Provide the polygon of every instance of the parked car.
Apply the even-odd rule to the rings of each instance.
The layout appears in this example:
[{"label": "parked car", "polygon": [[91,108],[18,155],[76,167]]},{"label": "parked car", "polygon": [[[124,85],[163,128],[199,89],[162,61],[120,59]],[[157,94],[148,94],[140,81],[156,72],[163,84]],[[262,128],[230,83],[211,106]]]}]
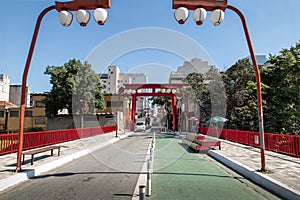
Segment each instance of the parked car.
[{"label": "parked car", "polygon": [[135,123],[134,130],[135,131],[145,131],[146,129],[146,123],[143,121],[138,121]]}]

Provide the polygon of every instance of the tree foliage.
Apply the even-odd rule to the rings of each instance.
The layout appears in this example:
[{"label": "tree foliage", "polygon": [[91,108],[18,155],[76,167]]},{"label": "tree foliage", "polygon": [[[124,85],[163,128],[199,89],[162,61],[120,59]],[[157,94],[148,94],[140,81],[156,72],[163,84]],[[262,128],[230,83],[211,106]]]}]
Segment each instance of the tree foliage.
[{"label": "tree foliage", "polygon": [[196,103],[200,110],[200,117],[202,121],[214,116],[221,115],[225,115],[226,103],[226,99],[223,82],[222,76],[218,70],[213,66],[205,74],[199,73],[191,73],[187,75],[187,77],[182,81],[191,87],[187,88],[185,92],[185,97],[190,99],[194,99],[195,103]]},{"label": "tree foliage", "polygon": [[184,91],[184,97],[194,101],[197,105],[199,107],[201,119],[206,119],[210,117],[211,105],[211,101],[208,89],[204,82],[204,75],[200,73],[196,73],[194,72],[187,75],[183,82],[190,86],[191,87],[187,87]]},{"label": "tree foliage", "polygon": [[[261,78],[261,84],[263,99],[264,127],[266,132],[294,134],[300,135],[300,43],[296,43],[295,45],[281,50],[278,55],[270,55],[266,66],[260,66]],[[222,78],[226,88],[227,110],[226,118],[228,118],[227,127],[233,129],[258,131],[257,89],[256,84],[256,77],[252,65],[248,59],[240,59],[222,74]],[[207,76],[196,74],[190,74],[186,79],[187,83],[191,86],[196,98],[201,99],[201,109],[203,109],[203,113],[211,113],[209,106],[202,106],[210,101],[207,94],[208,90],[211,94],[209,87],[209,83],[206,87],[202,84],[204,79],[210,80]]]},{"label": "tree foliage", "polygon": [[46,106],[46,113],[49,115],[57,115],[58,110],[67,109],[70,114],[74,113],[78,113],[82,108],[84,113],[94,113],[94,108],[100,109],[104,109],[104,99],[103,95],[101,91],[103,87],[102,87],[99,76],[92,70],[91,65],[86,62],[82,63],[79,60],[73,59],[66,63],[62,66],[48,66],[44,73],[51,76],[50,81],[52,88],[49,94],[45,100]]},{"label": "tree foliage", "polygon": [[253,67],[249,61],[249,59],[240,59],[231,67],[224,73],[224,81],[226,85],[227,105],[227,117],[229,120],[227,124],[228,128],[244,130],[258,131],[258,118],[256,84],[256,79]]},{"label": "tree foliage", "polygon": [[171,97],[166,96],[163,96],[159,97],[152,97],[150,100],[153,102],[150,104],[155,105],[163,106],[167,114],[165,119],[166,121],[167,130],[168,129],[172,130],[172,102]]},{"label": "tree foliage", "polygon": [[264,97],[267,101],[268,105],[265,111],[265,115],[266,127],[267,131],[272,132],[276,132],[294,134],[298,134],[299,136],[300,130],[300,43],[296,43],[296,45],[291,47],[288,49],[282,49],[278,55],[270,55],[268,62],[271,66],[265,69],[262,74],[262,78],[265,84],[269,86],[267,93]]}]

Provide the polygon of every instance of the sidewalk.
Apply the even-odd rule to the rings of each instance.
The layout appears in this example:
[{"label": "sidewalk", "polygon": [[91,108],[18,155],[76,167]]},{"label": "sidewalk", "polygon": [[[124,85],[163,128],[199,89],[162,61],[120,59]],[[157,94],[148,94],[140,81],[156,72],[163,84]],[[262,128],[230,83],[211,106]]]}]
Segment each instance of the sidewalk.
[{"label": "sidewalk", "polygon": [[278,193],[283,197],[289,199],[300,198],[300,158],[298,158],[278,153],[269,151],[265,151],[266,161],[266,168],[272,172],[270,173],[264,174],[255,171],[261,168],[260,149],[224,140],[221,140],[222,150],[218,150],[210,151],[209,155],[217,160],[242,174],[251,180],[262,186],[267,188],[273,192]]},{"label": "sidewalk", "polygon": [[0,192],[16,184],[26,180],[32,177],[42,173],[53,169],[73,160],[92,152],[96,150],[104,147],[117,141],[122,138],[126,137],[130,133],[118,133],[118,137],[115,137],[115,131],[110,133],[103,134],[92,137],[85,138],[58,144],[62,146],[60,152],[60,157],[57,156],[57,150],[54,150],[54,155],[52,156],[50,155],[50,151],[44,153],[40,153],[35,156],[35,160],[33,165],[30,164],[30,156],[25,156],[25,163],[22,167],[22,172],[17,174],[14,172],[16,168],[16,163],[17,155],[16,153],[4,155],[0,156]]},{"label": "sidewalk", "polygon": [[[260,169],[260,154],[259,149],[227,141],[221,140],[222,150],[213,150],[209,151],[208,155],[190,152],[181,145],[181,139],[164,138],[156,140],[156,147],[154,157],[154,165],[152,183],[152,195],[149,199],[197,199],[201,196],[201,199],[226,199],[230,198],[239,199],[276,199],[275,196],[261,189],[239,175],[230,176],[222,166],[214,161],[217,160],[240,174],[284,199],[300,199],[300,159],[273,152],[266,151],[266,157],[267,169],[274,173],[264,174],[255,171]],[[243,182],[244,188],[238,184]]]}]

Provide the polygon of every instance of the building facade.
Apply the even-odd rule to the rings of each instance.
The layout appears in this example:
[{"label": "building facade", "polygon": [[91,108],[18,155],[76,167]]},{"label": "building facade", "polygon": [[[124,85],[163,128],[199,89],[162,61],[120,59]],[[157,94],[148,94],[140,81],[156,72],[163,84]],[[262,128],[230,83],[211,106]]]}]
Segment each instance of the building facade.
[{"label": "building facade", "polygon": [[197,73],[205,73],[213,66],[208,64],[208,61],[202,61],[201,59],[195,58],[190,61],[185,61],[182,66],[179,66],[176,71],[171,72],[169,78],[169,83],[172,84],[181,84],[183,83],[183,79],[186,78],[187,75],[194,72]]},{"label": "building facade", "polygon": [[[44,130],[48,129],[47,128],[47,119],[45,111],[45,105],[43,101],[46,97],[47,94],[43,93],[41,94],[31,94],[32,106],[28,107],[25,108],[25,110],[24,127],[25,131]],[[8,105],[4,107],[2,105],[0,108],[0,128],[1,132],[18,132],[19,128],[19,124],[20,108],[13,104]]]},{"label": "building facade", "polygon": [[118,66],[108,66],[108,73],[106,74],[101,74],[100,77],[101,82],[105,87],[103,90],[103,94],[119,94],[121,89],[122,87],[123,89],[123,84],[135,84],[133,83],[146,84],[147,82],[147,76],[143,73],[120,73],[120,70]]},{"label": "building facade", "polygon": [[10,81],[10,77],[8,75],[0,74],[0,101],[4,101],[9,102],[9,97]]},{"label": "building facade", "polygon": [[[22,85],[10,85],[9,88],[9,102],[10,102],[18,106],[19,107],[20,107],[21,97],[22,89]],[[26,87],[26,91],[25,104],[26,107],[30,107],[30,101],[31,103],[30,96],[30,87]]]}]

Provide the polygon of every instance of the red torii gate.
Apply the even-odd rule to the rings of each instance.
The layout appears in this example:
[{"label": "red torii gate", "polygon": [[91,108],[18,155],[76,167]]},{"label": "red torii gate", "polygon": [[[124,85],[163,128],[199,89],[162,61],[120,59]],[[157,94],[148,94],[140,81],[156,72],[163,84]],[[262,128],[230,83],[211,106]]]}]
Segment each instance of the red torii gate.
[{"label": "red torii gate", "polygon": [[136,105],[136,101],[137,97],[142,96],[167,96],[171,97],[172,101],[173,122],[173,127],[174,131],[177,131],[177,109],[176,96],[183,95],[179,93],[178,94],[178,90],[184,88],[182,87],[186,85],[184,84],[124,84],[125,89],[124,94],[124,95],[131,96],[132,98],[132,107],[131,118],[131,122],[135,122]]}]

